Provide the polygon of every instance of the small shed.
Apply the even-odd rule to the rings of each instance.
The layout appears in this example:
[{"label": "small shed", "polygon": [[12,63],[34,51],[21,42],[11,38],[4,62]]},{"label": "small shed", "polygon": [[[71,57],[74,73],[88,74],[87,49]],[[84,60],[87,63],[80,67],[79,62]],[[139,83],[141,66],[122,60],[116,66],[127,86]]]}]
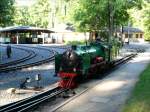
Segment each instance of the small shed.
[{"label": "small shed", "polygon": [[123,27],[123,33],[125,36],[126,39],[128,36],[128,34],[130,38],[143,38],[143,36],[144,32],[140,29],[139,28],[127,27]]},{"label": "small shed", "polygon": [[122,34],[120,33],[124,34],[122,36],[124,41],[127,37],[130,41],[135,41],[144,40],[144,33],[141,29],[132,27],[125,26],[123,27],[121,28],[123,29],[119,29],[119,33]]}]

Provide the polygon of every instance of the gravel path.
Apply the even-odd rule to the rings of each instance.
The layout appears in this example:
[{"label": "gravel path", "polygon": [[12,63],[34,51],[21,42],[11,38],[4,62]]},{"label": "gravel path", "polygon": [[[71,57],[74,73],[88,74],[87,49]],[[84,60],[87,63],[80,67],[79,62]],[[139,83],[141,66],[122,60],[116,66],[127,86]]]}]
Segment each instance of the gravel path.
[{"label": "gravel path", "polygon": [[[32,80],[27,85],[29,88],[37,86],[37,81],[35,81],[35,77],[37,74],[41,74],[41,80],[39,84],[41,86],[45,88],[47,88],[51,85],[57,82],[59,79],[58,77],[54,77],[54,63],[52,62],[53,63],[48,63],[38,66],[27,68],[21,70],[13,71],[6,73],[0,73],[0,97],[1,97],[0,101],[0,105],[2,105],[15,101],[28,97],[37,93],[35,92],[20,94],[11,94],[7,93],[7,90],[10,88],[17,88],[17,91],[21,83],[24,79],[28,77]],[[36,48],[25,48],[28,49],[33,50],[38,53],[38,56],[33,60],[31,61],[36,61],[44,58],[48,58],[51,54],[46,50],[40,50],[40,53],[38,49],[40,47],[47,49],[51,49],[55,50],[60,53],[62,53],[66,50],[64,49],[56,48],[54,45],[54,49],[52,46],[47,47],[45,46],[41,46],[37,45]],[[30,46],[32,46],[31,44]],[[35,46],[34,44],[33,46]]]}]

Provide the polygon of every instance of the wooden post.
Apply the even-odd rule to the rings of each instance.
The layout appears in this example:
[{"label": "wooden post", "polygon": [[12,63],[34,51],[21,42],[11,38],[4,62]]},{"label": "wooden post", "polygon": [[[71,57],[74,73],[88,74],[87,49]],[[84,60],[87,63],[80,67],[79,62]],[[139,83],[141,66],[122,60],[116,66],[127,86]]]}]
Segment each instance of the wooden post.
[{"label": "wooden post", "polygon": [[19,33],[17,32],[16,40],[17,42],[15,43],[19,44]]},{"label": "wooden post", "polygon": [[42,40],[43,38],[42,42],[44,45],[44,41],[45,33],[44,33],[43,37]]}]

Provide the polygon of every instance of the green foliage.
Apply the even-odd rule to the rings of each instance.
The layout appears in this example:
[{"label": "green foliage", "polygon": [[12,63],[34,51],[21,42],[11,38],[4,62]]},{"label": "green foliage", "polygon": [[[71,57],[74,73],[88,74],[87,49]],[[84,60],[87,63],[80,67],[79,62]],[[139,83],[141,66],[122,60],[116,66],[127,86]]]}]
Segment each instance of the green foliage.
[{"label": "green foliage", "polygon": [[66,45],[79,45],[86,44],[86,42],[84,41],[68,41],[64,43],[68,44]]},{"label": "green foliage", "polygon": [[65,0],[58,0],[54,2],[56,2],[54,9],[56,18],[61,24],[61,22],[65,23],[66,17],[66,12],[67,14],[66,9],[67,6],[65,5],[67,5]]},{"label": "green foliage", "polygon": [[36,3],[29,7],[29,6],[22,7],[18,7],[16,8],[15,23],[18,25],[28,25],[42,27],[48,28],[49,27],[53,27],[57,25],[59,23],[68,23],[69,21],[69,11],[71,7],[72,3],[70,0],[56,0],[58,1],[50,0],[37,0]]},{"label": "green foliage", "polygon": [[73,10],[76,2],[76,0],[71,1],[73,0],[56,0],[55,2],[55,6],[53,6],[53,9],[55,13],[56,24],[63,23],[67,24],[72,22],[71,17],[72,13],[73,15],[72,8]]},{"label": "green foliage", "polygon": [[13,7],[14,3],[14,0],[1,0],[0,3],[0,26],[2,27],[9,26],[13,24],[14,10],[14,5]]},{"label": "green foliage", "polygon": [[15,19],[14,20],[16,25],[29,25],[32,23],[29,21],[32,21],[31,18],[30,14],[29,9],[28,7],[18,7],[16,8]]},{"label": "green foliage", "polygon": [[[109,22],[109,18],[111,19],[112,23],[110,23],[111,24],[119,26],[127,22],[129,17],[129,15],[127,11],[128,8],[132,8],[132,7],[136,6],[140,7],[141,0],[93,0],[80,0],[80,2],[77,0],[76,0],[78,4],[76,6],[74,10],[74,12],[73,17],[77,27],[80,31],[96,31],[102,29],[103,29],[109,26]],[[110,12],[110,16],[109,14]],[[113,25],[112,27],[114,27]]]},{"label": "green foliage", "polygon": [[146,31],[144,35],[144,39],[147,41],[150,41],[150,31]]},{"label": "green foliage", "polygon": [[71,12],[71,13],[74,23],[75,26],[78,31],[86,32],[90,32],[90,40],[92,40],[96,37],[96,33],[100,32],[104,30],[107,34],[107,36],[106,37],[109,42],[112,40],[114,33],[118,27],[119,27],[126,24],[127,25],[129,17],[128,10],[129,9],[134,7],[139,8],[141,7],[140,2],[141,4],[141,0],[74,0],[74,6]]},{"label": "green foliage", "polygon": [[51,12],[50,4],[49,0],[37,0],[37,3],[32,6],[33,8],[30,10],[32,11],[31,16],[33,20],[34,20],[32,24],[39,27],[43,27],[47,28],[49,21],[50,17],[49,19],[50,10]]},{"label": "green foliage", "polygon": [[78,3],[80,4],[75,4],[78,6],[76,7],[75,8],[75,9],[73,17],[75,21],[75,23],[77,27],[80,31],[84,31],[99,30],[101,26],[102,27],[105,27],[107,22],[104,20],[108,20],[106,19],[107,13],[106,13],[103,11],[107,8],[106,5],[106,1],[98,0],[93,1],[89,0],[82,0]]},{"label": "green foliage", "polygon": [[135,9],[135,8],[129,11],[130,13],[131,21],[133,25],[134,26],[139,27],[144,30],[144,36],[145,40],[150,40],[150,23],[149,25],[150,21],[150,2],[147,1],[149,0],[143,0],[142,4],[142,8],[139,9]]},{"label": "green foliage", "polygon": [[51,12],[50,4],[49,0],[37,0],[37,2],[30,7],[27,6],[23,7],[17,7],[16,10],[15,23],[18,25],[29,25],[34,26],[47,28],[49,24],[50,18],[50,10]]},{"label": "green foliage", "polygon": [[150,3],[146,2],[144,12],[144,21],[145,31],[145,35],[144,33],[145,40],[149,40],[150,42]]},{"label": "green foliage", "polygon": [[129,9],[134,7],[138,9],[142,9],[142,6],[143,0],[125,0],[128,8],[129,8]]}]

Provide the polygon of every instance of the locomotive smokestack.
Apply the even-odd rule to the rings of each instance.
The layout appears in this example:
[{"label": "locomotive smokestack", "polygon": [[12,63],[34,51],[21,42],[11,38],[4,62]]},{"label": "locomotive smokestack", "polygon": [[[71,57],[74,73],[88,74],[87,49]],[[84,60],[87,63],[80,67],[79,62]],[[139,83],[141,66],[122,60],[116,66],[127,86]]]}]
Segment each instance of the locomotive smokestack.
[{"label": "locomotive smokestack", "polygon": [[72,50],[76,50],[77,46],[75,45],[73,45],[71,46]]}]

